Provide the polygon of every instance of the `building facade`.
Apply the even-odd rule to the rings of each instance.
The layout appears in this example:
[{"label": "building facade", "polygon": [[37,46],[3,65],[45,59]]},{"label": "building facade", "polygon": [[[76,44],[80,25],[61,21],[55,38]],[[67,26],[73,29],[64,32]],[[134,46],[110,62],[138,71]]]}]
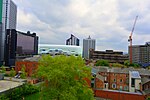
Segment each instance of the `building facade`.
[{"label": "building facade", "polygon": [[99,60],[104,59],[102,60],[107,60],[111,63],[124,63],[125,60],[128,60],[128,56],[127,55],[123,55],[123,52],[110,50],[102,51],[95,51],[92,49],[90,49],[90,54],[89,58],[95,60]]},{"label": "building facade", "polygon": [[29,33],[25,33],[18,31],[17,31],[14,29],[7,29],[6,34],[6,38],[7,36],[5,43],[6,43],[5,46],[6,44],[5,49],[5,54],[4,59],[5,57],[4,61],[6,66],[11,66],[15,65],[16,58],[17,59],[22,59],[27,57],[30,56],[36,55],[38,52],[38,36],[36,36],[36,33],[31,34],[28,32]]},{"label": "building facade", "polygon": [[[91,80],[91,84],[95,83],[94,84],[93,86],[96,90],[97,89],[114,90],[125,91],[131,92],[144,91],[145,87],[146,87],[147,91],[148,90],[150,89],[148,86],[150,85],[145,86],[144,88],[144,85],[150,81],[149,76],[150,78],[150,71],[148,70],[141,69],[125,68],[109,68],[100,66],[102,67],[98,68],[95,69],[97,69],[97,73],[95,74],[95,78],[93,83]],[[92,68],[92,70],[94,69],[96,68]],[[141,88],[143,85],[143,89]],[[146,82],[145,80],[146,77]]]},{"label": "building facade", "polygon": [[72,34],[71,33],[71,37],[70,38],[66,40],[66,45],[72,45],[79,46],[79,39]]},{"label": "building facade", "polygon": [[89,59],[90,49],[96,50],[95,49],[96,40],[95,39],[91,39],[90,35],[87,39],[83,39],[83,58],[88,59]]},{"label": "building facade", "polygon": [[0,3],[0,20],[2,24],[2,32],[0,34],[0,63],[3,63],[4,59],[5,44],[6,36],[6,29],[16,29],[17,12],[17,7],[15,3],[11,0],[1,0]]},{"label": "building facade", "polygon": [[[133,45],[132,48],[132,62],[135,63],[141,64],[142,66],[146,66],[150,65],[150,42],[146,42],[145,45]],[[130,49],[130,46],[129,47]]]},{"label": "building facade", "polygon": [[38,53],[41,54],[49,54],[56,55],[54,54],[60,53],[66,55],[72,55],[79,56],[80,55],[81,57],[82,53],[82,48],[80,46],[68,45],[57,45],[43,44],[39,44],[39,48],[38,51],[39,49]]}]

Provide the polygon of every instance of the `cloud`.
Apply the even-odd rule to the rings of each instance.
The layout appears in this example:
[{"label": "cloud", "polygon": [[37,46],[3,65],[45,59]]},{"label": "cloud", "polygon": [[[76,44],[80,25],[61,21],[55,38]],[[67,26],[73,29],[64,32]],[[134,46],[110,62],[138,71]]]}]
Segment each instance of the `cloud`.
[{"label": "cloud", "polygon": [[96,39],[97,50],[103,50],[110,49],[127,51],[128,45],[128,37],[130,34],[133,24],[136,15],[139,15],[133,36],[133,44],[142,44],[149,40],[150,36],[149,35],[150,27],[149,29],[150,23],[148,22],[150,19],[150,15],[149,11],[150,7],[150,3],[149,0],[138,0],[134,1],[128,0],[58,0],[60,1],[54,0],[18,0],[14,0],[18,6],[18,29],[25,31],[30,30],[35,32],[39,35],[40,39],[40,43],[65,44],[65,41],[70,35],[72,33],[80,39],[82,46],[82,39],[87,38],[90,34],[91,37]]}]

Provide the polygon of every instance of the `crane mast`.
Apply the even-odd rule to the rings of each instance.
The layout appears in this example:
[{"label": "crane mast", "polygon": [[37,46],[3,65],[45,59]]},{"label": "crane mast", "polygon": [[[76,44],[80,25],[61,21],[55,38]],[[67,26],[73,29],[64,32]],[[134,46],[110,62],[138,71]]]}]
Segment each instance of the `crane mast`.
[{"label": "crane mast", "polygon": [[130,63],[131,65],[132,63],[132,37],[136,23],[138,16],[136,16],[133,26],[131,33],[129,37],[128,42],[130,42],[129,51],[129,55],[130,59],[129,57]]}]

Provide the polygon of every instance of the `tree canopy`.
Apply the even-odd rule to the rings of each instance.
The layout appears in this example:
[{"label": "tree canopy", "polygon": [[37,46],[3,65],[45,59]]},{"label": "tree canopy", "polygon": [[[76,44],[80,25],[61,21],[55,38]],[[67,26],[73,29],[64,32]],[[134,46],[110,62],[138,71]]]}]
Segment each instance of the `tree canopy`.
[{"label": "tree canopy", "polygon": [[88,67],[86,67],[84,62],[82,58],[81,57],[67,56],[58,56],[52,57],[48,55],[45,55],[40,59],[39,64],[37,71],[37,76],[41,78],[45,81],[41,89],[41,99],[44,100],[93,100],[94,98],[92,89],[88,87],[86,80],[85,82],[84,78],[88,78],[91,79],[91,69]]},{"label": "tree canopy", "polygon": [[109,66],[109,62],[106,60],[98,60],[95,65],[98,66]]}]

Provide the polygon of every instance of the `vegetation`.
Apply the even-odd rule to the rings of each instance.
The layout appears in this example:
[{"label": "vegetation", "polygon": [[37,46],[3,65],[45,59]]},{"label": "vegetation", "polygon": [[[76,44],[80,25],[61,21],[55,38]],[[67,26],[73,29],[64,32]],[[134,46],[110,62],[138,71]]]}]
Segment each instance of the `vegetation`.
[{"label": "vegetation", "polygon": [[0,96],[0,100],[22,100],[22,98],[26,96],[32,94],[40,92],[39,91],[39,87],[35,86],[31,84],[24,84],[23,86],[19,87],[9,91],[9,92]]},{"label": "vegetation", "polygon": [[40,78],[44,79],[45,82],[44,83],[42,86],[41,90],[41,94],[40,99],[43,100],[92,100],[94,99],[93,92],[89,87],[84,79],[86,78],[91,79],[91,69],[88,68],[90,67],[86,67],[82,58],[81,57],[67,56],[58,56],[52,57],[48,55],[44,55],[39,62],[40,65],[39,66],[37,72],[37,76]]},{"label": "vegetation", "polygon": [[7,70],[3,67],[5,66],[1,66],[0,74],[1,73],[5,73],[6,71]]},{"label": "vegetation", "polygon": [[10,71],[9,75],[10,77],[14,77],[16,74],[16,72],[13,67]]},{"label": "vegetation", "polygon": [[27,76],[27,74],[25,70],[25,66],[24,65],[21,69],[21,73],[20,77],[23,79],[25,79]]},{"label": "vegetation", "polygon": [[140,67],[140,65],[135,63],[130,64],[129,60],[126,60],[124,63],[124,65],[130,67],[128,66],[136,68]]},{"label": "vegetation", "polygon": [[122,68],[127,67],[125,65],[118,63],[112,63],[111,66],[114,67],[118,67]]},{"label": "vegetation", "polygon": [[109,62],[106,60],[98,60],[95,65],[98,66],[109,66]]}]

